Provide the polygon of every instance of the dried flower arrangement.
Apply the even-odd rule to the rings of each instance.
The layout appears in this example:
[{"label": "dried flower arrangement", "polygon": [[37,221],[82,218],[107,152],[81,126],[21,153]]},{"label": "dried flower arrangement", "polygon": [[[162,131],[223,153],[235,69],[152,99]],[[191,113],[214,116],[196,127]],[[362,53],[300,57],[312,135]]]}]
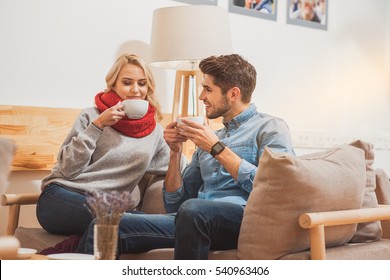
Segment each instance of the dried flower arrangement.
[{"label": "dried flower arrangement", "polygon": [[92,215],[92,216],[96,218],[96,224],[112,225],[116,225],[118,224],[123,213],[127,210],[131,200],[131,194],[127,191],[123,192],[115,191],[93,191],[89,193],[86,199],[87,204],[88,208]]},{"label": "dried flower arrangement", "polygon": [[118,235],[118,226],[121,216],[128,208],[131,201],[130,192],[106,191],[94,191],[89,193],[86,199],[87,206],[93,217],[97,218],[94,227],[94,253],[95,259],[106,260],[112,260],[116,258]]}]

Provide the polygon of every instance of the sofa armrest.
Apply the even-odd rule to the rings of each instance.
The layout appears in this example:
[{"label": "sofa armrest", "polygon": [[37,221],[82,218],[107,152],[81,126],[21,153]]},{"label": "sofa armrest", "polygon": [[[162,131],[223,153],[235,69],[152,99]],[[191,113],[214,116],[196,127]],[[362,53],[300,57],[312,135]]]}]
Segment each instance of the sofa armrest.
[{"label": "sofa armrest", "polygon": [[310,213],[304,213],[299,218],[299,223],[301,227],[310,230],[310,241],[311,259],[315,260],[324,259],[326,258],[325,249],[325,226],[331,226],[344,225],[357,223],[368,222],[383,220],[390,220],[390,205],[379,205],[379,207],[371,208],[347,210],[333,211]]},{"label": "sofa armrest", "polygon": [[14,235],[15,231],[18,226],[19,221],[20,207],[21,205],[25,205],[36,204],[38,200],[40,193],[25,193],[23,194],[2,194],[0,202],[2,206],[9,206],[8,221],[6,231],[6,235]]},{"label": "sofa armrest", "polygon": [[21,194],[2,194],[1,197],[1,205],[4,206],[8,206],[17,204],[21,205],[25,205],[36,204],[38,200],[40,193],[25,193]]}]

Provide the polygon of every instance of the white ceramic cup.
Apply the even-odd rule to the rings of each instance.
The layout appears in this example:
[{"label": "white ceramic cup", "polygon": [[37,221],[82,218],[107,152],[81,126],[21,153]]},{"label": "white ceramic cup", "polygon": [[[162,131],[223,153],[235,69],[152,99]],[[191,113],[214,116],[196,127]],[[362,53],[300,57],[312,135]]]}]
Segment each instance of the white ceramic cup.
[{"label": "white ceramic cup", "polygon": [[177,121],[179,124],[183,124],[185,125],[182,121],[183,119],[195,122],[196,123],[203,125],[204,123],[204,116],[190,116],[186,117],[179,117],[178,116]]},{"label": "white ceramic cup", "polygon": [[145,100],[137,99],[130,99],[122,101],[122,102],[124,106],[124,111],[129,119],[139,119],[143,117],[147,112],[148,110],[149,102]]}]

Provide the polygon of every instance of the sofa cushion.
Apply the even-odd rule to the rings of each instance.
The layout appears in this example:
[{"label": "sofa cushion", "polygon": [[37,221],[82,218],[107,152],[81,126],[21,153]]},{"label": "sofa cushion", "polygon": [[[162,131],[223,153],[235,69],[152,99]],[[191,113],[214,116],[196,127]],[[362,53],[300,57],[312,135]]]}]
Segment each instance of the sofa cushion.
[{"label": "sofa cushion", "polygon": [[375,170],[376,183],[377,185],[376,192],[378,199],[379,204],[383,204],[390,205],[390,181],[389,177],[386,172],[382,169],[379,168]]},{"label": "sofa cushion", "polygon": [[[259,167],[245,211],[238,242],[238,258],[243,259],[277,259],[287,254],[307,250],[310,246],[309,230],[300,228],[298,221],[299,217],[302,213],[360,208],[362,204],[366,182],[366,165],[363,151],[350,145],[343,145],[324,152],[297,157],[284,153],[275,153],[266,148],[259,161]],[[333,226],[325,229],[326,246],[330,247],[344,244],[352,238],[356,231],[356,224],[344,226]]]},{"label": "sofa cushion", "polygon": [[[366,185],[362,208],[373,208],[378,206],[378,202],[377,197],[375,192],[376,186],[376,182],[375,171],[373,167],[374,159],[374,146],[370,143],[365,142],[361,140],[358,140],[351,143],[350,145],[362,149],[364,152],[366,164]],[[380,239],[382,235],[381,221],[376,221],[374,222],[360,223],[357,225],[357,229],[356,233],[350,241],[350,242],[355,243],[376,241]]]},{"label": "sofa cushion", "polygon": [[34,228],[18,227],[15,232],[14,236],[20,241],[20,246],[26,248],[31,248],[35,249],[39,252],[50,247],[54,247],[57,244],[65,240],[69,236],[61,235],[51,234],[47,232],[41,228]]}]

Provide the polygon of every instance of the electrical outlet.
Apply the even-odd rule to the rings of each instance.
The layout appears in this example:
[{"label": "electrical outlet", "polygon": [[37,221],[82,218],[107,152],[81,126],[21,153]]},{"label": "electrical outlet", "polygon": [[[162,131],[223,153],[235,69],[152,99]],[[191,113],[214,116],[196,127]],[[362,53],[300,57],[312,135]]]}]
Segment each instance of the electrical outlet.
[{"label": "electrical outlet", "polygon": [[358,136],[327,133],[307,132],[303,132],[293,131],[291,134],[292,138],[293,146],[297,148],[320,149],[324,149],[333,147],[344,144],[347,144],[359,139],[373,144],[376,150],[390,150],[390,136],[383,135],[379,136],[375,135],[364,135]]}]

